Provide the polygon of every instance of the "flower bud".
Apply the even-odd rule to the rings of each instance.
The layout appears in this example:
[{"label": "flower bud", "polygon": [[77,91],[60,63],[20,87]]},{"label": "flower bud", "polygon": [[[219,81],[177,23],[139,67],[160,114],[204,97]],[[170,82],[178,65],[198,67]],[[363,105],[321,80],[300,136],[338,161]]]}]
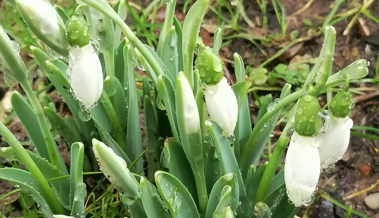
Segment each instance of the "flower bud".
[{"label": "flower bud", "polygon": [[89,27],[83,16],[79,16],[75,15],[70,18],[70,19],[67,25],[67,33],[69,44],[72,46],[77,46],[82,47],[88,44],[90,39]]},{"label": "flower bud", "polygon": [[225,77],[223,77],[218,84],[214,85],[205,85],[205,89],[204,92],[206,104],[209,114],[212,119],[219,124],[223,131],[223,135],[227,136],[231,136],[233,134],[236,124],[238,116],[238,104],[237,99],[232,89],[229,85]]},{"label": "flower bud", "polygon": [[350,115],[350,113],[352,106],[352,96],[349,92],[343,91],[339,91],[334,97],[332,101],[329,109],[333,116],[337,118],[344,118]]},{"label": "flower bud", "polygon": [[179,99],[182,101],[177,103],[182,105],[183,112],[184,116],[183,115],[184,119],[183,122],[186,134],[189,135],[197,132],[200,131],[200,120],[198,111],[196,101],[193,94],[192,89],[187,79],[183,73],[184,72],[179,72],[178,76],[177,77],[177,86],[179,91],[180,92],[176,94],[181,96]]},{"label": "flower bud", "polygon": [[223,77],[223,62],[221,58],[209,47],[208,46],[199,51],[196,61],[196,65],[199,71],[200,77],[205,84],[209,85],[216,85],[220,82]]},{"label": "flower bud", "polygon": [[1,25],[0,26],[0,62],[3,67],[3,70],[6,75],[10,78],[18,81],[22,81],[27,79],[27,71],[25,66],[19,54],[19,48],[17,43],[11,40],[5,32]]},{"label": "flower bud", "polygon": [[71,86],[71,90],[76,99],[84,106],[85,110],[91,110],[94,106],[100,97],[103,89],[103,76],[102,67],[99,58],[97,54],[90,43],[82,47],[77,46],[75,47],[71,47],[69,53],[69,65],[67,70],[67,74],[69,77],[69,81]]},{"label": "flower bud", "polygon": [[306,137],[302,136],[295,132],[292,136],[285,161],[284,174],[285,183],[288,197],[294,203],[295,207],[299,207],[302,205],[308,205],[311,203],[312,197],[317,185],[320,173],[320,157],[317,149],[317,145],[319,144],[320,137]]},{"label": "flower bud", "polygon": [[116,155],[114,151],[103,143],[95,139],[92,140],[93,147],[93,151],[100,167],[100,169],[113,185],[115,185],[124,197],[128,197],[130,199],[136,199],[140,197],[139,189],[139,185],[137,181],[134,176],[127,167],[125,160],[120,157]]},{"label": "flower bud", "polygon": [[321,118],[318,114],[321,110],[319,103],[316,97],[307,94],[303,96],[300,100],[296,111],[294,127],[295,127],[295,131],[300,135],[305,136],[313,136],[319,132],[321,125]]},{"label": "flower bud", "polygon": [[335,163],[342,158],[343,155],[346,151],[348,147],[350,139],[350,130],[353,125],[353,121],[349,117],[343,118],[336,118],[330,115],[330,118],[326,120],[328,128],[326,132],[319,135],[323,139],[320,143],[319,150],[321,162],[321,166],[325,169],[331,166]]},{"label": "flower bud", "polygon": [[44,0],[16,0],[17,7],[23,19],[32,32],[41,40],[52,49],[61,54],[66,55],[68,45],[67,40],[65,37],[65,29],[63,22],[57,13],[54,8],[48,1]]}]

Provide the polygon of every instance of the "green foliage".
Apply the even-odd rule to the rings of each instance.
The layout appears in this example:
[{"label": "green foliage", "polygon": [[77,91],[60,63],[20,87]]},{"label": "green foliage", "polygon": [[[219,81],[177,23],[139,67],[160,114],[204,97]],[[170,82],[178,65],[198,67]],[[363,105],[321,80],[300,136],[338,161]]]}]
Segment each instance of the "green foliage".
[{"label": "green foliage", "polygon": [[[32,54],[42,72],[66,103],[69,112],[63,117],[48,97],[44,97],[41,105],[27,78],[28,72],[18,53],[11,46],[4,32],[0,39],[0,58],[7,70],[20,84],[26,94],[27,100],[16,91],[12,96],[11,101],[14,112],[20,119],[36,149],[35,153],[26,150],[2,122],[0,126],[0,134],[11,147],[0,150],[0,156],[24,164],[27,169],[0,168],[0,178],[18,185],[22,194],[32,196],[46,217],[50,217],[54,214],[70,215],[76,217],[117,217],[121,216],[142,217],[293,217],[299,209],[289,202],[285,193],[284,172],[277,169],[289,141],[290,129],[294,127],[297,132],[310,136],[317,132],[321,124],[320,109],[317,95],[348,80],[360,79],[367,75],[367,61],[358,60],[330,77],[334,45],[335,32],[333,27],[325,26],[325,42],[314,68],[304,62],[291,65],[278,64],[271,73],[265,65],[300,40],[288,45],[255,69],[249,67],[246,75],[244,63],[240,55],[234,54],[236,82],[232,88],[237,100],[238,118],[234,135],[228,138],[223,135],[219,124],[208,117],[208,110],[204,97],[203,84],[216,85],[223,77],[223,62],[218,53],[223,45],[223,29],[216,29],[213,49],[199,43],[198,34],[206,10],[221,11],[210,6],[208,0],[198,0],[190,8],[182,25],[174,16],[176,0],[168,1],[160,36],[155,38],[151,31],[157,26],[146,24],[147,14],[156,12],[160,2],[155,0],[139,17],[127,0],[120,0],[113,8],[104,0],[80,0],[80,7],[72,2],[68,8],[56,7],[59,25],[59,38],[50,37],[41,30],[41,22],[32,23],[36,14],[30,14],[19,2],[17,7],[27,26],[42,42],[51,48],[46,53],[25,30],[25,26],[20,22],[21,38],[11,37],[31,47]],[[89,44],[99,54],[104,71],[103,88],[100,98],[90,111],[84,109],[80,101],[72,93],[70,66],[68,62],[68,42],[79,47]],[[271,94],[261,97],[259,113],[252,128],[248,94],[251,86],[263,87],[276,79],[283,79],[288,83],[282,87],[279,99],[273,99]],[[280,117],[284,115],[283,108],[299,100],[296,115],[284,114],[290,119],[272,155],[265,155],[264,150]],[[240,29],[237,22],[240,15],[248,25],[253,25],[245,13],[241,1],[236,1],[236,14],[226,1],[221,1],[232,15],[232,21],[219,17],[235,29]],[[110,182],[99,179],[93,192],[88,195],[84,175],[95,174],[99,168]],[[70,150],[70,171],[65,165],[54,138],[57,134]],[[281,36],[285,34],[285,10],[279,0],[271,1],[281,28]],[[265,1],[257,1],[263,13],[263,25],[267,24]],[[134,22],[133,30],[124,21],[128,11]],[[9,23],[3,27],[9,35],[15,36]],[[148,45],[143,44],[138,38],[141,33],[145,35]],[[304,86],[291,94],[291,85]],[[82,78],[83,87],[92,78]],[[259,164],[263,157],[268,157],[268,162]],[[102,190],[101,196],[95,195],[94,190]],[[72,15],[80,9],[83,16]],[[147,76],[138,75],[139,71],[145,71]],[[197,52],[195,71],[193,64]],[[20,17],[15,16],[15,21],[20,21]],[[334,99],[341,98],[339,92]],[[293,31],[293,39],[298,35]],[[90,95],[93,90],[86,90]],[[112,192],[115,187],[119,192]]]}]

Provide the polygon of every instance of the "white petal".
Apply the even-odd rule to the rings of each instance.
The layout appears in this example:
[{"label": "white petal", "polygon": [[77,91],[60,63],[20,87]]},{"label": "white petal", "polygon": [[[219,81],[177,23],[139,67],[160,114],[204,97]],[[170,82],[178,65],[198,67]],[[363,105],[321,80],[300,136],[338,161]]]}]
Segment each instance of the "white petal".
[{"label": "white petal", "polygon": [[178,80],[181,90],[182,95],[181,98],[182,102],[181,103],[183,108],[184,118],[185,130],[187,134],[191,134],[196,132],[200,130],[200,120],[198,111],[196,101],[194,97],[192,89],[187,79],[183,73],[184,72],[180,72],[178,75]]},{"label": "white petal", "polygon": [[235,95],[232,89],[227,82],[226,78],[224,78],[216,85],[210,85],[212,86],[205,85],[205,97],[207,108],[211,118],[220,125],[223,130],[223,134],[226,136],[229,136],[233,134],[236,124],[238,116],[238,103]]},{"label": "white petal", "polygon": [[343,155],[346,151],[348,147],[350,138],[350,130],[353,125],[353,121],[349,117],[343,118],[335,118],[331,115],[330,118],[325,122],[329,122],[327,132],[319,134],[321,138],[322,136],[322,140],[319,147],[319,150],[322,168],[327,168],[331,165],[335,163],[342,158]]},{"label": "white petal", "polygon": [[71,89],[76,99],[81,102],[86,109],[89,110],[93,107],[100,97],[103,87],[103,76],[101,64],[98,56],[91,46],[91,43],[81,48],[74,47],[70,49],[69,60],[69,66],[67,72],[70,79]]},{"label": "white petal", "polygon": [[320,173],[320,159],[319,154],[317,148],[310,144],[317,145],[318,139],[314,137],[306,137],[300,136],[295,131],[291,140],[287,154],[285,163],[284,172],[285,182],[289,199],[293,202],[296,207],[303,205],[308,205],[311,198],[316,188],[318,181]]},{"label": "white petal", "polygon": [[31,19],[40,26],[41,30],[42,33],[51,35],[54,37],[58,37],[60,34],[57,13],[54,8],[51,4],[44,0],[17,0],[18,5],[29,15],[30,19]]}]

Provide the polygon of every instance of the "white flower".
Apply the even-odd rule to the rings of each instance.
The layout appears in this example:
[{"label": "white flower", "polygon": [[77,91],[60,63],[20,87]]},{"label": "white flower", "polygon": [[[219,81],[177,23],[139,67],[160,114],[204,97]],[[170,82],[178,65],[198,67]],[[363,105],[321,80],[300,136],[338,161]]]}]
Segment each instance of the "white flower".
[{"label": "white flower", "polygon": [[322,168],[327,168],[331,165],[335,163],[342,158],[343,155],[346,151],[348,147],[350,138],[350,130],[353,125],[353,121],[349,117],[343,118],[336,118],[330,115],[330,118],[326,120],[328,127],[327,131],[325,133],[321,133],[320,136],[322,139],[319,146],[319,151],[321,163]]},{"label": "white flower", "polygon": [[237,120],[238,116],[238,103],[235,95],[232,89],[227,82],[225,77],[216,85],[204,85],[206,90],[204,90],[206,105],[210,116],[213,120],[219,124],[223,131],[223,135],[228,136],[233,135]]},{"label": "white flower", "polygon": [[76,99],[82,103],[86,110],[89,110],[93,107],[100,97],[102,92],[103,86],[103,76],[102,67],[99,58],[97,54],[93,49],[91,44],[87,44],[86,46],[82,47],[74,47],[70,48],[69,55],[69,65],[67,71],[71,85],[71,89]]},{"label": "white flower", "polygon": [[48,1],[42,0],[16,0],[16,2],[20,10],[21,10],[36,24],[40,27],[40,31],[45,34],[51,36],[55,38],[59,37],[60,33],[60,30],[58,22],[58,15],[54,8]]},{"label": "white flower", "polygon": [[292,136],[286,158],[284,170],[284,175],[287,192],[289,199],[293,202],[296,207],[303,205],[309,205],[318,182],[320,173],[320,158],[317,147],[320,142],[320,136],[310,137],[306,137],[299,135],[295,132]]},{"label": "white flower", "polygon": [[192,89],[187,79],[183,73],[184,72],[179,72],[178,76],[177,77],[177,86],[180,87],[181,94],[181,98],[182,102],[177,102],[182,104],[183,109],[184,117],[185,130],[187,134],[190,134],[195,133],[200,130],[200,120],[198,111],[196,101],[193,94]]}]

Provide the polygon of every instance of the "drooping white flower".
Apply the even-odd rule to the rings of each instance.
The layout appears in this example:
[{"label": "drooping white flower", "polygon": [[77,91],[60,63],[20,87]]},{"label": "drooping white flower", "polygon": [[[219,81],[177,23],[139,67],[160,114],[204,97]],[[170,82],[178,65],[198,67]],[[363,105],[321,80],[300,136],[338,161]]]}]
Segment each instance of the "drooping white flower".
[{"label": "drooping white flower", "polygon": [[287,192],[289,199],[293,202],[296,207],[303,205],[309,205],[318,182],[320,173],[320,158],[319,153],[317,147],[320,142],[320,136],[310,137],[305,137],[298,134],[295,131],[292,136],[286,158],[284,170],[284,175]]},{"label": "drooping white flower", "polygon": [[84,106],[86,110],[90,110],[93,107],[100,97],[102,92],[103,86],[103,76],[102,67],[98,55],[92,47],[91,42],[85,46],[81,47],[74,47],[70,48],[69,55],[69,65],[67,70],[67,74],[71,85],[71,89],[76,99]]},{"label": "drooping white flower", "polygon": [[341,159],[343,155],[346,151],[348,147],[350,139],[350,130],[353,125],[353,121],[349,117],[341,118],[336,118],[331,115],[329,119],[326,120],[328,127],[327,131],[325,133],[321,133],[320,136],[322,139],[320,143],[319,150],[321,165],[322,168],[327,168]]},{"label": "drooping white flower", "polygon": [[57,13],[52,5],[48,2],[44,0],[16,0],[16,2],[20,10],[22,10],[32,21],[33,22],[39,25],[40,29],[41,32],[47,35],[50,35],[55,38],[59,36],[60,32],[58,21]]},{"label": "drooping white flower", "polygon": [[220,80],[220,82],[216,85],[204,85],[205,87],[204,93],[205,97],[206,104],[210,117],[219,124],[223,131],[223,135],[228,136],[233,135],[237,120],[238,116],[238,104],[237,99],[232,89],[229,85],[225,77]]}]

